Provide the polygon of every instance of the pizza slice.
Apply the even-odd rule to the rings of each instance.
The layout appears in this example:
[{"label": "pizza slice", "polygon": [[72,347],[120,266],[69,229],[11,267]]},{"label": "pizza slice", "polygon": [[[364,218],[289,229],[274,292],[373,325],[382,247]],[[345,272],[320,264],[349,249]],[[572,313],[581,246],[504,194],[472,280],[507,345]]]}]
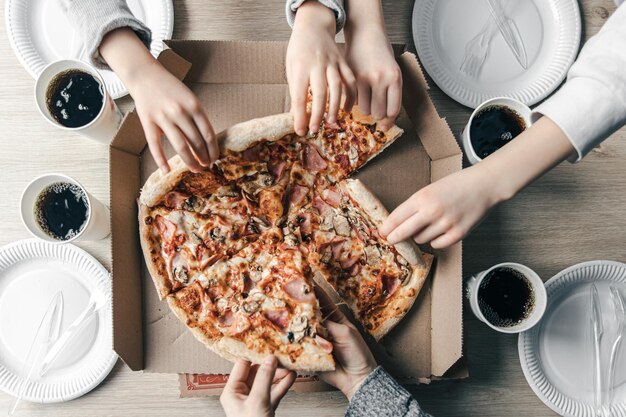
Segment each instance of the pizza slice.
[{"label": "pizza slice", "polygon": [[346,178],[380,153],[402,135],[403,131],[395,125],[385,132],[378,128],[378,123],[372,117],[361,114],[356,105],[350,113],[340,110],[336,125],[322,124],[322,128],[311,141],[308,158],[311,167],[321,166],[320,159],[331,164],[328,174],[335,182]]},{"label": "pizza slice", "polygon": [[433,259],[432,255],[422,253],[416,245],[407,242],[391,245],[377,233],[378,227],[389,214],[376,197],[359,180],[349,179],[341,182],[335,187],[326,188],[315,196],[312,204],[315,214],[312,222],[320,225],[314,229],[309,250],[309,260],[316,271],[317,283],[327,282],[349,306],[357,318],[376,340],[381,339],[404,317],[415,301],[427,277]]},{"label": "pizza slice", "polygon": [[229,259],[221,260],[209,268],[190,285],[167,297],[167,301],[177,317],[189,327],[195,336],[209,348],[228,359],[244,358],[259,364],[269,354],[275,355],[283,367],[302,371],[326,371],[334,369],[331,343],[327,341],[317,299],[314,295],[310,269],[299,250],[276,246],[273,242],[257,240]]}]

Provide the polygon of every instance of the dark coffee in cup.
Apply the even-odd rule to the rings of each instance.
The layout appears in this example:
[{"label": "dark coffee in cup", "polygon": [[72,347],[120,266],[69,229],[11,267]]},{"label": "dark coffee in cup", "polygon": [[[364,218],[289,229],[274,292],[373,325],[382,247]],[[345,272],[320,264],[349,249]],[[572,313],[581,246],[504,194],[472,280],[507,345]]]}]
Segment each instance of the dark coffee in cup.
[{"label": "dark coffee in cup", "polygon": [[528,278],[518,271],[514,269],[506,267],[492,269],[483,279],[479,286],[477,295],[479,307],[485,318],[493,325],[499,327],[511,327],[521,323],[532,313],[535,303],[535,298],[532,285]]},{"label": "dark coffee in cup", "polygon": [[89,210],[89,205],[87,197],[83,189],[77,185],[65,182],[53,183],[47,187],[38,195],[35,206],[35,217],[40,227],[46,234],[55,239],[60,240],[68,240],[76,236],[86,226]]},{"label": "dark coffee in cup", "polygon": [[479,158],[483,159],[508,143],[526,129],[526,123],[522,117],[515,110],[503,105],[493,105],[485,108],[475,115],[470,126],[470,135],[472,147]]},{"label": "dark coffee in cup", "polygon": [[54,77],[48,86],[46,93],[46,104],[49,112],[56,121],[63,126],[70,128],[75,128],[85,126],[94,120],[99,114],[104,104],[104,99],[103,88],[98,80],[92,75],[84,71],[76,69],[72,69],[60,73]]}]

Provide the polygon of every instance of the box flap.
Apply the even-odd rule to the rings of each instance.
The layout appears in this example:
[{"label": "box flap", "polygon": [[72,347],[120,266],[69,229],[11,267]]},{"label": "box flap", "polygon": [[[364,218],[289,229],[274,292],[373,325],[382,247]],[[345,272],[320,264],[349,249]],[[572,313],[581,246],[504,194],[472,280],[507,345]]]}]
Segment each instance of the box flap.
[{"label": "box flap", "polygon": [[136,202],[140,185],[140,162],[138,156],[110,146],[110,206],[112,221],[112,275],[113,297],[113,341],[114,349],[126,364],[133,370],[143,369],[142,294],[141,266],[143,262],[137,231],[137,209]]},{"label": "box flap", "polygon": [[403,104],[413,123],[423,144],[432,160],[436,160],[450,156],[462,154],[457,142],[446,121],[440,117],[428,93],[429,88],[420,66],[415,55],[409,52],[405,52],[397,59],[403,74]]}]

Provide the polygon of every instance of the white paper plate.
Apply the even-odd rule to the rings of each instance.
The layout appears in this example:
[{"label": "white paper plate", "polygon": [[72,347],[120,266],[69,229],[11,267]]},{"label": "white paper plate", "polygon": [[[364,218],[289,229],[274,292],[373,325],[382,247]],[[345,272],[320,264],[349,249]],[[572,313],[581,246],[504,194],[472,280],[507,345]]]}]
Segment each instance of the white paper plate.
[{"label": "white paper plate", "polygon": [[[528,383],[537,396],[550,408],[561,415],[580,417],[594,417],[593,406],[594,401],[592,379],[593,372],[590,327],[590,301],[589,288],[592,282],[596,283],[600,297],[605,334],[603,341],[603,354],[607,353],[612,342],[610,335],[614,334],[615,320],[613,314],[613,305],[610,298],[609,285],[617,286],[623,297],[626,297],[626,264],[608,261],[593,261],[579,264],[562,271],[545,283],[548,296],[548,302],[545,314],[540,324],[528,331],[520,334],[518,341],[518,348],[521,366]],[[615,379],[616,387],[615,398],[611,411],[613,417],[626,417],[626,345],[623,345],[617,364]]]},{"label": "white paper plate", "polygon": [[[88,61],[82,53],[82,37],[71,26],[61,9],[57,0],[6,0],[5,11],[5,20],[8,36],[13,49],[19,60],[28,72],[35,78],[47,64],[55,60],[71,58]],[[162,40],[171,38],[174,20],[172,0],[128,0],[129,7],[135,16],[151,29],[152,33],[151,53],[156,57],[163,49]],[[119,78],[111,71],[106,70],[101,72],[110,95],[116,99],[129,93]]]},{"label": "white paper plate", "polygon": [[[81,249],[71,244],[59,245],[32,239],[19,241],[0,248],[0,389],[12,395],[16,393],[22,382],[24,362],[37,327],[53,295],[59,290],[63,291],[64,307],[61,332],[65,330],[87,305],[91,290],[101,283],[106,283],[105,288],[111,291],[110,276],[106,269],[93,257]],[[33,402],[48,403],[66,401],[81,396],[96,387],[108,374],[117,360],[117,355],[112,348],[112,306],[109,302],[82,332],[74,345],[61,354],[49,372],[40,381],[28,383],[23,399]]]},{"label": "white paper plate", "polygon": [[421,63],[437,85],[449,96],[463,105],[474,108],[484,101],[499,96],[512,97],[528,105],[534,104],[546,97],[560,85],[576,56],[580,45],[581,33],[581,21],[578,0],[509,0],[503,3],[508,14],[515,22],[523,39],[528,59],[528,67],[525,71],[518,63],[499,33],[492,39],[486,60],[477,80],[464,75],[459,69],[465,53],[465,45],[480,31],[487,20],[491,17],[485,0],[416,0],[413,13],[413,34],[415,44]]}]

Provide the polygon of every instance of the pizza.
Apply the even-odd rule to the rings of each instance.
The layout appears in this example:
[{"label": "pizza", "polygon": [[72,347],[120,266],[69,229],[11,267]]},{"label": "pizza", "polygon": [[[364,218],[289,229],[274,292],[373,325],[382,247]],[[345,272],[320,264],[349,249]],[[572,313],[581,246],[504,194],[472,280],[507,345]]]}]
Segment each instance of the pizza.
[{"label": "pizza", "polygon": [[291,114],[281,114],[244,122],[227,129],[218,135],[221,149],[221,158],[201,173],[190,172],[178,156],[170,159],[170,173],[154,172],[145,183],[138,202],[140,237],[146,264],[160,298],[165,299],[176,316],[209,348],[229,360],[244,358],[259,364],[267,354],[274,354],[284,368],[302,371],[325,371],[333,369],[332,346],[328,339],[314,288],[318,286],[345,301],[360,324],[377,340],[387,334],[410,309],[426,279],[432,262],[432,256],[421,252],[415,244],[408,242],[391,245],[376,231],[388,213],[376,197],[359,181],[348,177],[381,152],[403,133],[396,125],[386,132],[379,130],[375,121],[355,110],[350,113],[342,112],[336,125],[323,124],[319,132],[302,137],[295,134]]}]

